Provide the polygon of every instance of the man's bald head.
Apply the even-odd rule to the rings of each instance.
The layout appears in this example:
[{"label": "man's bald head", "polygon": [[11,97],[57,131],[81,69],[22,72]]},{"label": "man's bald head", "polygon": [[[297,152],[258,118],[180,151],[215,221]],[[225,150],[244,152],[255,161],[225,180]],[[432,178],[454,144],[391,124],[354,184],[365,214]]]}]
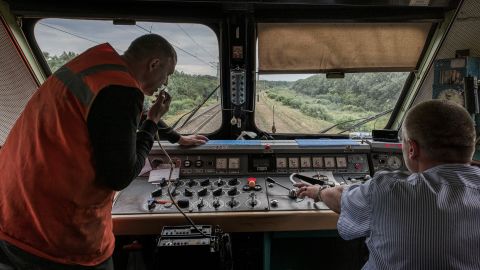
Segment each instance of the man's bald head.
[{"label": "man's bald head", "polygon": [[130,45],[125,54],[126,55],[131,58],[136,59],[139,61],[145,60],[151,57],[160,57],[165,59],[172,58],[176,64],[177,56],[175,50],[171,44],[167,40],[161,36],[156,34],[148,34],[137,38]]},{"label": "man's bald head", "polygon": [[433,100],[421,103],[409,110],[403,124],[403,134],[409,137],[403,139],[410,139],[416,141],[425,154],[432,160],[441,162],[456,163],[465,163],[470,162],[474,152],[476,135],[475,130],[474,123],[467,111],[462,107],[450,101]]}]

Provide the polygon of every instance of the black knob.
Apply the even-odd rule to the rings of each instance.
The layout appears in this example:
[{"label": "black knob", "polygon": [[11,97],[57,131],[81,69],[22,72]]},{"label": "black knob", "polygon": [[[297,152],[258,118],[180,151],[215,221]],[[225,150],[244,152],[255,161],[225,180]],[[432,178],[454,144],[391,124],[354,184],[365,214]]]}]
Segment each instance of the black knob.
[{"label": "black knob", "polygon": [[229,180],[228,183],[229,185],[234,186],[232,185],[237,185],[239,182],[237,178],[233,178]]},{"label": "black knob", "polygon": [[225,181],[221,179],[217,180],[215,184],[220,187],[224,185],[225,185]]},{"label": "black knob", "polygon": [[198,204],[197,203],[197,208],[199,208],[199,209],[203,207],[204,207],[204,202],[202,198]]},{"label": "black knob", "polygon": [[160,181],[160,186],[163,187],[165,187],[167,184],[167,182],[165,178],[162,178],[161,183]]},{"label": "black knob", "polygon": [[221,196],[222,194],[222,188],[218,188],[216,189],[212,192],[213,194],[213,196]]},{"label": "black knob", "polygon": [[238,191],[236,187],[234,187],[230,188],[227,192],[227,193],[229,196],[233,196],[237,194]]},{"label": "black knob", "polygon": [[196,182],[192,179],[190,179],[187,183],[188,186],[191,187],[195,186],[196,184]]},{"label": "black knob", "polygon": [[158,197],[162,195],[162,190],[163,189],[159,188],[155,190],[151,193],[152,198],[153,197]]},{"label": "black knob", "polygon": [[188,197],[192,196],[193,194],[193,193],[190,189],[186,188],[184,192],[184,195]]},{"label": "black knob", "polygon": [[207,188],[203,188],[201,189],[197,192],[198,194],[198,196],[204,196],[208,194],[208,192]]},{"label": "black knob", "polygon": [[216,208],[220,207],[220,202],[218,198],[215,200],[214,200],[213,204],[212,204],[214,208]]},{"label": "black knob", "polygon": [[156,201],[153,199],[149,199],[148,198],[147,203],[148,210],[152,210],[154,209],[156,205]]},{"label": "black knob", "polygon": [[189,200],[185,199],[181,199],[177,201],[178,206],[181,208],[188,208],[189,206]]},{"label": "black knob", "polygon": [[227,202],[228,203],[226,204],[232,208],[238,205],[239,204],[238,201],[236,201],[233,197],[231,200]]},{"label": "black knob", "polygon": [[278,205],[278,200],[274,199],[270,201],[270,205],[273,207],[277,207]]},{"label": "black knob", "polygon": [[201,181],[200,184],[202,186],[208,186],[210,184],[210,180],[208,178],[206,179]]}]

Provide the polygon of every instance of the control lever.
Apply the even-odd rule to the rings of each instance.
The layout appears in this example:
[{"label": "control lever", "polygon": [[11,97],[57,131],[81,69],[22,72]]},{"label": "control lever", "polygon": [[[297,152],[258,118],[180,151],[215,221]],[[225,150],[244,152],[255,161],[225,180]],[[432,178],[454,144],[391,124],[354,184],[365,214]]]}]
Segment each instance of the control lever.
[{"label": "control lever", "polygon": [[298,183],[294,180],[292,179],[295,178],[300,179],[300,180],[312,185],[322,185],[320,186],[327,185],[334,188],[335,184],[328,181],[328,177],[323,175],[319,175],[318,174],[319,178],[321,177],[322,179],[318,179],[311,177],[306,176],[301,174],[296,173],[292,173],[289,178],[290,180],[293,184],[297,184]]},{"label": "control lever", "polygon": [[297,197],[297,190],[294,188],[295,189],[291,189],[277,182],[273,179],[271,177],[267,177],[266,180],[269,183],[275,184],[283,188],[284,188],[289,191],[288,196],[288,197],[292,199],[296,199]]}]

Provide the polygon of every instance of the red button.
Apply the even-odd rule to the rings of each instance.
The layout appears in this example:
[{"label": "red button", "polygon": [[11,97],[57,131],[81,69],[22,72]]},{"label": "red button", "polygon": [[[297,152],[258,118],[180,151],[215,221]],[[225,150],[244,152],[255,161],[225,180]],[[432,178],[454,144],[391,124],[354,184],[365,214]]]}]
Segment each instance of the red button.
[{"label": "red button", "polygon": [[249,187],[255,187],[256,183],[256,178],[252,177],[248,177],[250,178],[247,178],[247,183]]}]

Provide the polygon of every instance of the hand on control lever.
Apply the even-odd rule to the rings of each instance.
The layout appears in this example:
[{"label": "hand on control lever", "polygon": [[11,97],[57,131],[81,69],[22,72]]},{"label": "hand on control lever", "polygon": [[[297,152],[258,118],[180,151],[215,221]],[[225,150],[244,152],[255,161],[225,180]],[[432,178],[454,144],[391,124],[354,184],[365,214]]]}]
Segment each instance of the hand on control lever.
[{"label": "hand on control lever", "polygon": [[297,191],[297,196],[300,198],[308,197],[313,199],[316,200],[318,199],[318,194],[321,187],[320,185],[313,185],[300,182],[293,185],[298,188]]}]

